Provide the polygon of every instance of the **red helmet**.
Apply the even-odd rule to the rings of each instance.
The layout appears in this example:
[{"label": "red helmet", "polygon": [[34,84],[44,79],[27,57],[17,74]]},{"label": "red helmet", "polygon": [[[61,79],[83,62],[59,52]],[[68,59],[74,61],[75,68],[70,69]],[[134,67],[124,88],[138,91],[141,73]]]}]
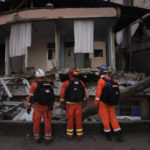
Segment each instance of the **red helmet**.
[{"label": "red helmet", "polygon": [[69,72],[71,75],[78,75],[78,74],[80,70],[78,69],[70,69]]}]

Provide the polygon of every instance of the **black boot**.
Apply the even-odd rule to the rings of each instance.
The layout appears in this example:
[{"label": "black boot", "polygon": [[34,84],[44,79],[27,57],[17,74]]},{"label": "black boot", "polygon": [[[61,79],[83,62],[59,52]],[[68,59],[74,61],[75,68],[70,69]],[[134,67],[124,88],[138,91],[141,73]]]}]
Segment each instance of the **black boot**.
[{"label": "black boot", "polygon": [[41,143],[41,139],[37,139],[39,140],[35,140],[35,142],[36,144],[40,144]]},{"label": "black boot", "polygon": [[104,132],[106,140],[111,141],[112,141],[111,132]]},{"label": "black boot", "polygon": [[121,131],[116,131],[118,132],[114,132],[116,137],[116,140],[119,142],[123,142],[124,141],[123,136]]},{"label": "black boot", "polygon": [[51,143],[52,141],[53,140],[47,141],[49,140],[45,140],[45,144],[47,145]]}]

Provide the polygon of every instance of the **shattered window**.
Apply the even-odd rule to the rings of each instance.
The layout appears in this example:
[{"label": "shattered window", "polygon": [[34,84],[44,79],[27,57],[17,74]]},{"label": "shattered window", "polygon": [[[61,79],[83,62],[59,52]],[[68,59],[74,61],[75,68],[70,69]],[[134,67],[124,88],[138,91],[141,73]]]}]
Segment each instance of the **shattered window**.
[{"label": "shattered window", "polygon": [[94,57],[103,57],[103,50],[101,49],[94,49]]}]

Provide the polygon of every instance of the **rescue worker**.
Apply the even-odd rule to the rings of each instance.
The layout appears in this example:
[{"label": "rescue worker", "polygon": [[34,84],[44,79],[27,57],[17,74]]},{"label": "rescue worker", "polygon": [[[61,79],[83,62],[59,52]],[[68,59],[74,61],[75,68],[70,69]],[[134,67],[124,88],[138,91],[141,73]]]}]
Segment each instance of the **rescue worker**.
[{"label": "rescue worker", "polygon": [[82,121],[82,103],[86,101],[86,90],[85,85],[83,82],[83,81],[77,79],[77,76],[79,72],[79,69],[70,69],[69,72],[69,76],[70,80],[65,81],[61,89],[60,99],[60,103],[63,104],[67,103],[66,104],[66,116],[68,121],[67,124],[67,137],[71,140],[74,134],[74,118],[75,116],[76,126],[76,134],[78,138],[81,138],[83,136]]},{"label": "rescue worker", "polygon": [[104,79],[110,80],[111,80],[111,79],[108,74],[108,70],[107,66],[103,65],[99,67],[100,73],[100,80],[99,78],[96,92],[96,95],[94,103],[98,109],[98,113],[102,121],[104,128],[104,132],[106,139],[110,141],[112,140],[111,135],[111,131],[110,122],[113,129],[114,133],[116,136],[116,140],[119,142],[123,142],[123,138],[120,126],[117,120],[115,113],[115,109],[113,105],[109,105],[105,103],[101,100],[102,94],[102,92],[105,86],[106,82],[106,80]]},{"label": "rescue worker", "polygon": [[[41,118],[43,118],[45,128],[44,126],[44,129],[45,135],[44,139],[46,144],[49,144],[52,140],[51,122],[51,113],[53,106],[54,95],[53,90],[49,82],[48,82],[44,80],[45,74],[45,73],[42,69],[38,69],[35,74],[36,78],[36,82],[33,82],[30,88],[27,100],[27,113],[30,114],[31,110],[31,106],[32,102],[34,106],[33,115],[33,127],[34,139],[36,143],[40,143],[41,142],[40,131],[41,133],[40,128]],[[46,100],[47,98],[44,94],[44,99],[41,96],[42,94],[40,90],[41,90],[43,85],[45,85],[47,89],[46,88],[47,95],[48,93],[48,98],[49,100],[49,97],[52,97],[52,102],[46,102],[43,100]],[[51,92],[51,95],[49,95],[50,94],[49,91]],[[36,100],[39,99],[38,101]]]}]

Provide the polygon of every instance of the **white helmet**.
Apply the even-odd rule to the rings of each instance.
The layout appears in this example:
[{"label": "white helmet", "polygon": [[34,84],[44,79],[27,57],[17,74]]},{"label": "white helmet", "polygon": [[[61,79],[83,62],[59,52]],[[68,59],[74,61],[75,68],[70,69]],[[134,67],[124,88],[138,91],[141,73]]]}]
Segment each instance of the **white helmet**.
[{"label": "white helmet", "polygon": [[43,77],[45,76],[45,72],[41,69],[37,69],[36,74],[35,72],[35,76],[38,78]]}]

